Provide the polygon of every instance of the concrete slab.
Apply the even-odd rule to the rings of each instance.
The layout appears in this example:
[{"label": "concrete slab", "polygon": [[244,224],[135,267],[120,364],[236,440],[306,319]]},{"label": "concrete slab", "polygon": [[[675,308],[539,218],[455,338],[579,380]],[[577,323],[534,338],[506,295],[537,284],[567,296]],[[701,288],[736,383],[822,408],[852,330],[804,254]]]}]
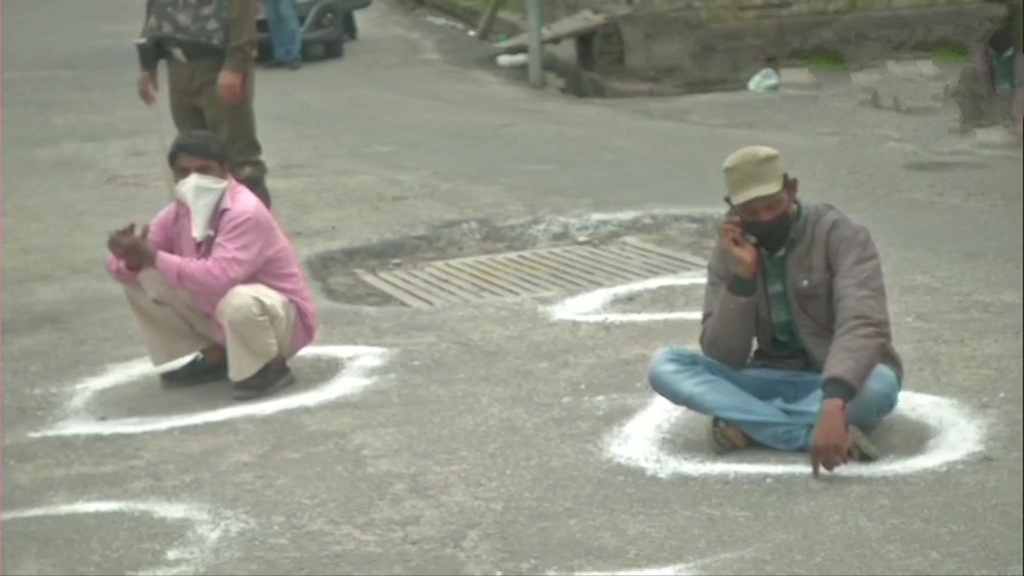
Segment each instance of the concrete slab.
[{"label": "concrete slab", "polygon": [[[138,4],[132,1],[10,0],[4,3],[4,563],[10,573],[127,572],[273,574],[506,574],[574,573],[1021,574],[1021,173],[1019,160],[972,153],[967,159],[984,167],[921,172],[906,165],[946,158],[929,147],[947,127],[939,121],[875,111],[853,103],[784,93],[597,102],[532,91],[489,70],[486,45],[378,2],[359,14],[361,34],[343,60],[259,75],[257,105],[278,215],[304,254],[371,241],[449,220],[674,208],[722,209],[721,160],[741,145],[758,142],[783,148],[807,200],[833,202],[870,227],[884,255],[897,341],[908,366],[907,390],[951,399],[977,417],[984,434],[980,451],[947,467],[901,477],[871,478],[842,475],[816,482],[808,475],[657,478],[606,457],[605,439],[649,404],[645,362],[661,345],[696,343],[696,323],[681,319],[613,324],[551,320],[540,302],[524,301],[427,310],[341,306],[320,298],[325,327],[318,344],[376,346],[395,351],[372,386],[346,399],[264,416],[134,434],[33,438],[30,434],[63,417],[73,386],[115,364],[144,355],[122,296],[101,270],[105,233],[127,221],[148,219],[168,198],[161,179],[170,123],[164,100],[158,114],[135,101],[133,35],[138,31]],[[144,378],[94,397],[95,414],[142,417],[227,406],[214,389],[171,396]],[[245,529],[225,531],[210,550],[191,522],[127,512],[132,502],[171,503],[209,512],[211,530],[240,518]],[[81,502],[121,502],[122,509],[92,514],[19,517],[39,508]],[[303,379],[294,393],[312,390],[330,376],[310,358],[297,360]],[[608,310],[658,312],[693,295],[651,294],[650,301]],[[920,435],[890,436],[895,450],[919,445]],[[185,569],[163,563],[176,547],[192,563]],[[681,449],[699,453],[700,440],[679,437]]]}]

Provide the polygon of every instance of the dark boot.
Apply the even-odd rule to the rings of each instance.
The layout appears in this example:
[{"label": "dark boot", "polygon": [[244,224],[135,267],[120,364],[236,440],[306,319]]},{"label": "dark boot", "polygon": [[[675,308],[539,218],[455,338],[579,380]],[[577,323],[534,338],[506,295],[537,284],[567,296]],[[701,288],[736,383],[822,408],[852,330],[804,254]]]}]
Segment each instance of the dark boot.
[{"label": "dark boot", "polygon": [[247,400],[270,394],[294,384],[295,376],[283,359],[277,359],[268,363],[247,379],[234,383],[234,397],[238,400]]},{"label": "dark boot", "polygon": [[182,367],[160,374],[161,386],[165,389],[172,389],[192,387],[226,380],[228,373],[227,364],[223,362],[211,362],[201,352]]},{"label": "dark boot", "polygon": [[265,178],[261,177],[250,177],[248,178],[241,178],[237,180],[244,185],[261,200],[269,210],[271,207],[271,198],[265,182]]}]

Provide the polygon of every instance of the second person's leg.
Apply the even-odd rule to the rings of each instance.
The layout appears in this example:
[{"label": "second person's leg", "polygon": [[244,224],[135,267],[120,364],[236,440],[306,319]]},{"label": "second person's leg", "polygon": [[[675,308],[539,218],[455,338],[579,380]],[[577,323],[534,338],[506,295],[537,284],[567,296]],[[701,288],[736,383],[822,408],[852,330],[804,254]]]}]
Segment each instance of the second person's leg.
[{"label": "second person's leg", "polygon": [[301,25],[296,0],[276,0],[280,12],[282,32],[282,56],[284,63],[293,68],[301,67],[302,60],[302,40]]},{"label": "second person's leg", "polygon": [[225,145],[228,155],[230,169],[234,177],[245,185],[269,207],[271,202],[265,181],[267,169],[262,157],[262,148],[257,136],[255,115],[253,106],[254,96],[254,70],[250,69],[245,73],[244,86],[245,93],[242,102],[233,105],[224,103],[218,94],[217,81],[223,62],[216,59],[202,61],[203,88],[202,95],[202,104],[209,129],[217,135]]}]

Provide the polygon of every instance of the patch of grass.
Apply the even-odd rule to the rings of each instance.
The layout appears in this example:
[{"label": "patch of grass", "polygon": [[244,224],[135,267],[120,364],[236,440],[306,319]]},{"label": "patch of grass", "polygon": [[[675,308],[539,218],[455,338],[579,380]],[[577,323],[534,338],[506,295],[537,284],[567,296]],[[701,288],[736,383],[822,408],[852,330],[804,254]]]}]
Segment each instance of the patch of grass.
[{"label": "patch of grass", "polygon": [[[937,62],[958,63],[967,64],[970,59],[970,55],[965,47],[951,46],[946,46],[923,51],[922,56]],[[823,70],[834,70],[841,71],[846,69],[843,56],[832,53],[821,53],[812,55],[805,60],[805,65],[809,68]]]},{"label": "patch of grass", "polygon": [[934,61],[966,63],[970,60],[970,55],[966,49],[962,47],[942,47],[926,52]]},{"label": "patch of grass", "polygon": [[816,54],[807,59],[805,63],[808,68],[832,70],[845,70],[844,60],[841,56],[833,54]]}]

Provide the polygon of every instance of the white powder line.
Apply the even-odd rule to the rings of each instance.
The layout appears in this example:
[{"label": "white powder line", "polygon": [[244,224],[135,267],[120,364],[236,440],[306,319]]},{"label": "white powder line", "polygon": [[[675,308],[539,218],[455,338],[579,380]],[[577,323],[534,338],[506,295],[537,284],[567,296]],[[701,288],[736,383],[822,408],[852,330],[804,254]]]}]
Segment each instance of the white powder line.
[{"label": "white powder line", "polygon": [[[668,452],[663,444],[680,422],[697,417],[696,413],[675,405],[656,395],[648,406],[605,438],[605,456],[617,463],[642,470],[651,476],[665,479],[681,476],[697,477],[721,475],[731,476],[748,475],[810,475],[810,463],[753,463],[731,462],[726,458],[711,458],[698,454],[678,454]],[[908,457],[890,457],[871,463],[846,465],[837,470],[836,474],[861,477],[883,477],[913,474],[942,468],[982,451],[984,447],[984,421],[956,400],[917,392],[903,391],[899,397],[899,403],[895,413],[926,424],[932,430],[932,436],[922,453]]]},{"label": "white powder line", "polygon": [[625,296],[671,286],[685,286],[706,284],[706,276],[702,273],[691,272],[677,275],[658,277],[627,284],[599,289],[571,297],[548,307],[545,311],[552,320],[598,323],[621,323],[684,320],[700,321],[703,315],[702,310],[669,312],[637,313],[608,313],[602,312],[613,302]]},{"label": "white powder line", "polygon": [[[616,570],[612,571],[587,571],[575,572],[570,576],[699,576],[699,567],[726,559],[750,553],[753,549],[745,551],[728,553],[710,557],[696,561],[665,566]],[[560,576],[561,573],[549,572],[547,576]]]},{"label": "white powder line", "polygon": [[56,505],[4,512],[2,517],[5,522],[19,519],[92,514],[112,514],[147,515],[164,521],[188,521],[191,525],[188,534],[165,552],[164,557],[167,564],[133,573],[142,576],[165,575],[169,576],[198,574],[206,563],[228,538],[236,536],[251,525],[249,521],[241,516],[218,513],[207,507],[157,501],[86,501],[70,504]]},{"label": "white powder line", "polygon": [[29,434],[30,438],[65,436],[138,434],[220,422],[239,418],[262,417],[290,410],[315,407],[359,393],[378,381],[373,372],[389,360],[391,352],[384,348],[364,346],[309,346],[300,352],[299,357],[336,359],[345,363],[338,373],[325,383],[302,392],[277,396],[249,403],[242,403],[210,411],[162,416],[130,417],[101,420],[90,414],[88,409],[98,393],[109,389],[138,382],[166,367],[153,367],[145,358],[110,366],[104,373],[88,379],[74,387],[72,395],[66,403],[63,418],[46,429]]}]

